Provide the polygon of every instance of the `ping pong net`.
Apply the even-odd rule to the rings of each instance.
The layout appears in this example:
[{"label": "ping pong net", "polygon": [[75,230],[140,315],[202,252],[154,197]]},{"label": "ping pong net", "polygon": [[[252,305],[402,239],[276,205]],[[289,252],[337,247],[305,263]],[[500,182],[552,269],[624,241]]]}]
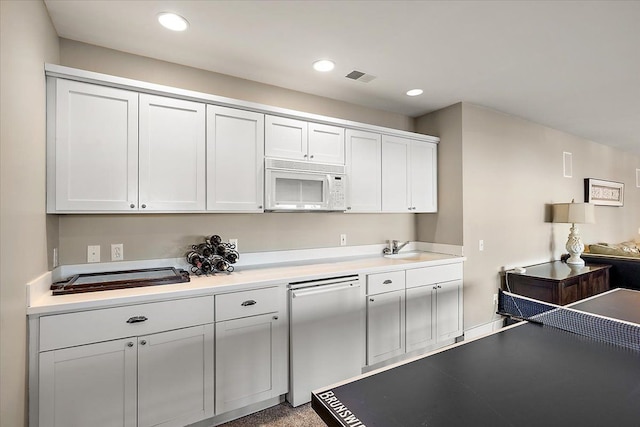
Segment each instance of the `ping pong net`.
[{"label": "ping pong net", "polygon": [[523,320],[563,330],[593,339],[635,350],[640,352],[640,325],[630,322],[598,315],[570,308],[547,303],[508,292],[499,290],[498,309],[498,314],[518,320]]}]

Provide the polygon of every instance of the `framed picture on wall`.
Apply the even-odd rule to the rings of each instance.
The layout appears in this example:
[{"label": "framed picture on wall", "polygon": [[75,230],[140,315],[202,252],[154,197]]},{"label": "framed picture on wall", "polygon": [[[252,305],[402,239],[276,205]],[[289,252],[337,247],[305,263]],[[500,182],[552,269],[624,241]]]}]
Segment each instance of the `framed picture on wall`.
[{"label": "framed picture on wall", "polygon": [[590,178],[585,178],[584,182],[585,192],[585,202],[597,205],[610,206],[623,206],[624,198],[624,183]]}]

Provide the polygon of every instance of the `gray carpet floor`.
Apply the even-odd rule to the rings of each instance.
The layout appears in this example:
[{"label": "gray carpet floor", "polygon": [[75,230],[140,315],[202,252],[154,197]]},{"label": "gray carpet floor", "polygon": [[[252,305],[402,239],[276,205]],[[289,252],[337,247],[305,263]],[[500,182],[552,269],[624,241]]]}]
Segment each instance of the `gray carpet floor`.
[{"label": "gray carpet floor", "polygon": [[326,425],[315,412],[311,407],[309,403],[293,408],[287,401],[278,405],[218,426],[221,427],[326,427]]}]

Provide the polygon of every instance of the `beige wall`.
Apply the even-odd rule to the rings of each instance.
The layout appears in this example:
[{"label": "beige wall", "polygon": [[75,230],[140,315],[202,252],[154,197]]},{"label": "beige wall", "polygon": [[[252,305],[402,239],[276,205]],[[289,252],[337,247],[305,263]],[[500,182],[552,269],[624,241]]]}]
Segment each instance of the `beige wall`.
[{"label": "beige wall", "polygon": [[463,245],[463,211],[462,138],[462,102],[416,119],[416,131],[421,133],[440,136],[438,147],[438,214],[418,214],[417,223],[417,237],[419,241],[458,245]]},{"label": "beige wall", "polygon": [[344,119],[409,131],[413,131],[413,119],[404,115],[377,110],[344,102],[216,73],[162,61],[65,39],[60,39],[60,64],[71,67],[129,78],[253,102]]},{"label": "beige wall", "polygon": [[58,62],[58,39],[42,1],[2,1],[0,3],[0,103],[0,233],[2,237],[0,244],[0,426],[15,427],[26,425],[26,405],[27,351],[25,283],[48,270],[47,246],[56,244],[47,240],[47,236],[57,236],[57,221],[55,217],[47,219],[45,213],[45,82],[43,68],[44,62]]},{"label": "beige wall", "polygon": [[203,242],[206,235],[219,234],[223,239],[238,238],[239,253],[340,246],[340,234],[347,234],[347,245],[358,245],[384,243],[387,239],[415,240],[415,217],[411,214],[389,214],[383,215],[327,213],[267,213],[263,214],[216,214],[100,215],[68,215],[60,217],[60,260],[63,265],[85,263],[87,244],[100,245],[103,261],[108,261],[111,243],[123,243],[125,260],[174,258],[183,256],[192,244]]},{"label": "beige wall", "polygon": [[[101,244],[102,261],[109,261],[110,243],[124,243],[125,260],[168,258],[182,256],[190,245],[201,241],[205,235],[219,234],[224,238],[238,238],[241,253],[245,252],[339,246],[339,234],[347,234],[347,245],[358,245],[382,243],[388,239],[414,240],[416,236],[414,216],[410,214],[392,215],[373,214],[351,215],[322,213],[296,214],[272,213],[268,214],[126,215],[72,215],[60,216],[59,253],[61,264],[86,263],[86,245]],[[64,39],[60,39],[60,56],[62,65],[234,98],[404,130],[413,130],[413,119],[402,115],[375,110],[338,101],[245,80]]]},{"label": "beige wall", "polygon": [[[494,320],[493,295],[499,287],[499,272],[502,267],[524,266],[556,259],[563,253],[570,225],[550,223],[550,204],[584,200],[583,178],[606,179],[625,183],[625,207],[596,207],[596,224],[580,225],[581,235],[586,244],[600,241],[615,242],[640,238],[637,233],[640,226],[640,189],[636,187],[635,172],[640,166],[640,156],[636,156],[513,116],[464,102],[461,106],[461,121],[454,106],[417,119],[418,129],[441,136],[441,152],[444,158],[452,140],[455,147],[461,131],[461,158],[440,159],[439,189],[442,200],[450,192],[458,195],[461,189],[464,218],[449,220],[420,217],[418,223],[419,237],[436,235],[436,242],[450,243],[438,240],[438,236],[449,236],[454,230],[439,231],[441,222],[457,230],[463,229],[464,254],[468,257],[464,270],[465,330]],[[573,153],[573,178],[563,178],[563,151]],[[446,171],[448,167],[462,166],[462,187],[457,172]],[[443,206],[436,217],[453,215],[447,206]],[[484,240],[484,250],[479,252],[479,240]]]}]

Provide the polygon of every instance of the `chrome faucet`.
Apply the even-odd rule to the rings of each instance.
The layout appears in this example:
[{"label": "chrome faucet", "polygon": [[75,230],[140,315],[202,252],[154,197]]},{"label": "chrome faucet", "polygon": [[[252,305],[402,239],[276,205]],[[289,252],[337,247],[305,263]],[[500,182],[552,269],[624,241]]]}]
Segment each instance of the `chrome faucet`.
[{"label": "chrome faucet", "polygon": [[407,241],[399,245],[399,241],[397,240],[390,240],[392,241],[388,241],[389,245],[389,247],[383,249],[383,254],[396,254],[410,242],[408,241]]}]

